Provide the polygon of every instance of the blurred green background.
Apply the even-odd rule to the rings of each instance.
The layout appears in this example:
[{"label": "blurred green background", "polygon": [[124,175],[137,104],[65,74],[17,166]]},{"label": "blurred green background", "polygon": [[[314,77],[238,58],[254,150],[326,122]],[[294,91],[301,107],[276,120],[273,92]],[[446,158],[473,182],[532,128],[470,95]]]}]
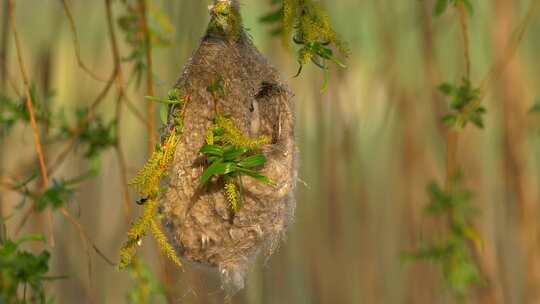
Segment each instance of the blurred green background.
[{"label": "blurred green background", "polygon": [[[435,86],[444,81],[459,82],[463,73],[462,45],[459,24],[452,9],[439,18],[432,17],[433,1],[348,0],[322,1],[339,33],[352,50],[345,69],[331,67],[329,89],[321,94],[322,72],[313,66],[306,67],[301,77],[293,78],[297,68],[294,50],[284,48],[280,40],[270,36],[270,28],[257,20],[271,9],[268,1],[245,0],[242,5],[243,20],[257,47],[280,71],[295,93],[299,158],[296,217],[285,242],[268,261],[260,261],[246,279],[246,288],[233,297],[233,303],[310,303],[456,303],[445,287],[440,268],[429,262],[403,263],[402,254],[417,247],[422,240],[430,240],[441,223],[422,212],[429,199],[425,189],[430,181],[443,182],[445,174],[445,129],[440,120],[448,108]],[[475,223],[485,243],[483,253],[495,276],[493,286],[504,303],[536,303],[528,296],[535,283],[530,262],[538,259],[537,240],[524,241],[523,214],[538,220],[540,152],[540,120],[528,111],[540,94],[540,18],[536,18],[529,26],[515,57],[497,79],[487,87],[485,130],[467,127],[460,137],[458,158],[465,184],[475,193],[473,203],[480,211]],[[105,84],[94,80],[77,67],[70,28],[60,1],[17,0],[17,22],[29,75],[39,91],[55,90],[50,108],[71,111],[91,103]],[[69,277],[46,283],[47,293],[59,303],[126,303],[128,291],[137,288],[127,272],[119,272],[92,253],[92,272],[88,276],[86,254],[78,233],[60,214],[55,214],[56,247],[51,248],[51,275],[65,275]],[[123,217],[121,177],[114,150],[103,153],[100,174],[80,185],[68,206],[101,249],[115,260],[128,227]],[[167,34],[173,45],[153,50],[156,95],[165,97],[207,28],[209,1],[185,0],[151,0],[151,7],[168,16],[175,31]],[[494,63],[505,56],[504,47],[532,1],[523,0],[474,1],[474,14],[470,17],[472,80],[478,86]],[[72,6],[84,61],[97,75],[108,76],[113,66],[103,1],[72,0]],[[217,276],[188,263],[181,271],[168,262],[174,303],[224,303]],[[34,147],[29,126],[20,125],[1,141],[2,174],[20,177],[36,168]],[[132,177],[147,158],[147,135],[145,127],[126,108],[120,122],[120,143],[126,155],[128,177]],[[5,85],[2,92],[10,96],[22,88],[11,36],[4,64],[14,85]],[[52,177],[74,176],[86,170],[89,165],[76,150]],[[139,251],[158,279],[162,271],[155,245],[149,237]],[[146,111],[145,87],[129,86],[129,97],[141,112]],[[2,214],[9,215],[21,197],[2,188]],[[106,117],[113,118],[116,95],[114,87],[98,110]],[[42,231],[44,220],[41,216],[32,216],[24,231],[30,233]],[[46,147],[46,159],[53,159],[63,147],[52,144]],[[121,32],[117,32],[122,57],[131,53]],[[470,297],[467,303],[487,303],[477,292]],[[123,14],[118,0],[112,5],[115,16]],[[8,232],[22,212],[18,212],[7,222]],[[123,68],[127,79],[132,67],[128,61]],[[135,211],[136,194],[130,193]],[[6,18],[4,3],[0,15]],[[41,249],[39,244],[27,248]]]}]

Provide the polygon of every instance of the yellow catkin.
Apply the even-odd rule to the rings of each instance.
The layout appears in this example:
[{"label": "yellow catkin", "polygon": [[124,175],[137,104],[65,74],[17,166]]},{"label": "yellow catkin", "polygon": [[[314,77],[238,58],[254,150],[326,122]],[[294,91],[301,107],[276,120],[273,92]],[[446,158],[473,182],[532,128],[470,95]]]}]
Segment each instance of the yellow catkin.
[{"label": "yellow catkin", "polygon": [[223,130],[222,141],[228,144],[239,147],[245,147],[251,150],[257,150],[261,148],[265,145],[271,142],[270,136],[262,136],[255,138],[250,138],[245,135],[236,127],[231,119],[226,117],[222,115],[216,117],[215,123],[217,127],[221,128]]},{"label": "yellow catkin", "polygon": [[242,30],[242,21],[241,16],[237,9],[233,5],[231,0],[218,0],[212,7],[213,22],[223,30],[227,35],[229,39],[237,39],[240,37]]},{"label": "yellow catkin", "polygon": [[166,175],[169,164],[171,163],[174,156],[175,149],[179,140],[178,132],[172,131],[160,147],[153,152],[150,158],[147,162],[134,178],[128,183],[135,188],[142,197],[156,197],[160,190],[160,181],[163,176]]},{"label": "yellow catkin", "polygon": [[143,213],[139,219],[134,223],[132,225],[129,230],[127,235],[129,239],[133,239],[137,241],[144,236],[146,231],[149,226],[151,221],[155,216],[157,211],[158,201],[156,200],[151,200],[146,202],[144,206]]},{"label": "yellow catkin", "polygon": [[132,225],[128,231],[128,240],[124,244],[120,250],[120,262],[118,267],[122,269],[130,265],[133,258],[136,252],[136,250],[139,241],[143,238],[151,224],[156,214],[157,210],[158,200],[150,200],[145,203],[143,213],[141,217],[134,223]]},{"label": "yellow catkin", "polygon": [[178,266],[183,266],[175,251],[171,244],[168,241],[166,236],[162,230],[160,224],[154,219],[152,219],[150,225],[150,230],[162,252],[172,261]]},{"label": "yellow catkin", "polygon": [[224,188],[225,196],[231,208],[234,212],[238,211],[240,207],[239,200],[238,188],[233,179],[227,179],[225,183]]},{"label": "yellow catkin", "polygon": [[120,258],[120,263],[119,261],[118,267],[119,269],[123,269],[130,265],[133,258],[136,252],[137,242],[134,242],[130,240],[128,240],[122,247],[119,254]]},{"label": "yellow catkin", "polygon": [[310,48],[313,43],[328,43],[333,44],[342,55],[347,56],[351,53],[345,42],[339,38],[332,26],[329,17],[321,6],[320,2],[312,0],[303,0],[301,4],[298,0],[284,0],[283,9],[283,23],[285,39],[289,39],[290,33],[295,26],[304,46],[299,51],[299,60],[301,64],[306,64],[316,55]]},{"label": "yellow catkin", "polygon": [[213,145],[214,143],[214,132],[212,128],[211,128],[207,130],[206,139],[206,143],[209,145]]}]

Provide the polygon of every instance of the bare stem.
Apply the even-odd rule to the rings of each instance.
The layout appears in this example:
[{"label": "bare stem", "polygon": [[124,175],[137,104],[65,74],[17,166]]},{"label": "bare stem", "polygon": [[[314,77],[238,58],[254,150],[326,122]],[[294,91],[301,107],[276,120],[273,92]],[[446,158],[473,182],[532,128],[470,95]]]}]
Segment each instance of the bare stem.
[{"label": "bare stem", "polygon": [[73,42],[75,50],[76,59],[77,59],[78,66],[90,76],[97,81],[106,82],[107,80],[102,78],[98,76],[87,67],[84,63],[82,59],[77,31],[73,15],[69,6],[67,0],[61,0],[63,5],[64,11],[68,19],[73,36]]},{"label": "bare stem", "polygon": [[[147,96],[154,96],[155,92],[153,78],[152,46],[151,44],[150,33],[148,28],[147,17],[147,12],[145,0],[139,0],[138,3],[140,26],[145,46],[146,54],[146,64],[147,62],[146,72]],[[156,143],[156,133],[155,118],[154,120],[156,110],[154,102],[146,102],[147,107],[148,123],[147,129],[148,131],[148,152],[152,153]]]},{"label": "bare stem", "polygon": [[465,64],[465,75],[466,79],[470,79],[471,75],[471,65],[469,41],[469,37],[466,12],[463,1],[460,1],[457,7],[457,9],[463,41],[463,48]]},{"label": "bare stem", "polygon": [[[48,188],[48,175],[42,146],[38,127],[36,122],[29,82],[22,54],[22,49],[20,39],[16,25],[15,2],[12,0],[8,0],[8,10],[11,27],[13,34],[18,62],[19,67],[24,86],[24,91],[26,99],[25,103],[30,119],[30,123],[32,131],[35,147],[38,157],[42,186],[43,190]],[[49,241],[52,248],[55,242],[54,240],[53,227],[53,218],[51,209],[47,209],[47,215],[49,234]]]},{"label": "bare stem", "polygon": [[486,96],[485,92],[488,86],[497,81],[508,64],[514,56],[517,49],[525,34],[527,29],[530,25],[534,19],[536,15],[540,12],[540,0],[535,0],[531,2],[529,7],[527,11],[527,14],[514,31],[510,42],[507,46],[505,53],[505,56],[503,56],[491,67],[489,72],[482,82],[480,87],[481,91],[481,96],[479,99],[479,103]]}]

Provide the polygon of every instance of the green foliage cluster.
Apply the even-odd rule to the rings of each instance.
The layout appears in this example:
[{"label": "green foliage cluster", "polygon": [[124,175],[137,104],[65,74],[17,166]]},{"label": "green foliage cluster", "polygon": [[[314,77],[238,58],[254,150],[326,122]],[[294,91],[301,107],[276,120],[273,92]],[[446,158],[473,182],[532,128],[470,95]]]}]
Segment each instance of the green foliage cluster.
[{"label": "green foliage cluster", "polygon": [[445,12],[450,4],[451,5],[456,6],[461,4],[462,3],[470,14],[474,12],[471,0],[437,0],[437,1],[434,8],[433,13],[436,16],[440,16],[445,13]]},{"label": "green foliage cluster", "polygon": [[[117,24],[124,34],[126,43],[131,47],[131,51],[129,55],[122,59],[126,62],[131,62],[133,65],[130,81],[135,80],[136,87],[139,87],[143,75],[147,68],[145,59],[146,49],[146,44],[144,40],[145,35],[142,33],[141,20],[141,13],[137,6],[137,0],[121,0],[125,13],[117,18]],[[166,14],[152,4],[152,1],[146,1],[148,6],[147,11],[147,16],[148,32],[152,48],[165,48],[170,47],[172,43],[170,37],[175,28]]]},{"label": "green foliage cluster", "polygon": [[51,279],[46,277],[49,267],[48,265],[50,256],[49,252],[44,250],[37,254],[24,250],[20,248],[21,244],[28,241],[43,241],[43,236],[33,235],[22,237],[16,240],[9,240],[3,233],[0,236],[0,303],[15,303],[19,304],[34,303],[47,303],[44,288],[44,281]]},{"label": "green foliage cluster", "polygon": [[[166,236],[162,230],[160,223],[158,208],[159,197],[162,193],[161,180],[167,175],[169,166],[173,159],[176,148],[182,133],[183,123],[183,117],[180,117],[160,145],[158,145],[147,162],[129,184],[134,187],[142,198],[139,202],[143,205],[143,213],[141,217],[132,224],[128,232],[128,239],[121,248],[119,268],[122,269],[128,267],[131,263],[136,253],[136,248],[148,231],[150,231],[164,254],[170,258],[176,265],[181,266],[181,263],[172,246],[168,241]],[[180,105],[184,108],[189,99],[182,97],[181,93],[177,88],[169,91],[168,98],[164,99],[152,97],[146,97],[149,99],[167,104],[167,106],[174,105]]]},{"label": "green foliage cluster", "polygon": [[347,46],[339,37],[332,26],[328,16],[318,0],[273,0],[272,3],[279,6],[277,9],[261,17],[260,21],[264,23],[279,24],[272,31],[273,34],[282,34],[286,43],[292,37],[293,41],[300,46],[298,53],[298,58],[299,68],[297,76],[301,73],[303,66],[311,62],[323,70],[325,78],[323,89],[326,89],[328,68],[327,62],[329,61],[341,67],[345,67],[344,63],[338,59],[334,53],[333,48],[337,50],[341,55],[346,57],[350,54]]},{"label": "green foliage cluster", "polygon": [[532,105],[534,106],[531,106],[530,110],[529,110],[531,114],[540,114],[540,101],[537,101],[537,102]]},{"label": "green foliage cluster", "polygon": [[443,117],[443,122],[448,126],[452,126],[460,128],[464,128],[469,122],[480,128],[484,127],[483,115],[486,113],[486,109],[479,104],[480,94],[480,90],[473,87],[468,79],[463,79],[461,85],[453,85],[449,83],[443,83],[438,87],[440,92],[449,98],[449,105],[451,113]]},{"label": "green foliage cluster", "polygon": [[[115,146],[117,142],[116,133],[116,129],[117,125],[116,120],[106,121],[100,114],[94,114],[92,119],[87,119],[89,108],[82,108],[75,110],[74,119],[76,123],[73,123],[66,117],[64,109],[54,112],[44,105],[52,103],[53,93],[47,93],[42,97],[37,94],[33,85],[31,91],[33,106],[37,123],[47,127],[49,136],[45,141],[49,144],[63,142],[76,138],[78,146],[82,146],[85,150],[84,157],[91,159],[98,158],[101,153],[111,147]],[[0,135],[7,136],[17,123],[28,124],[30,119],[25,104],[26,100],[24,97],[19,99],[11,98],[5,95],[0,95]]]},{"label": "green foliage cluster", "polygon": [[429,244],[425,243],[421,245],[419,250],[408,257],[415,259],[428,260],[436,262],[441,266],[445,281],[452,292],[459,298],[463,298],[470,292],[471,287],[482,282],[482,277],[474,258],[473,247],[478,251],[482,250],[482,241],[478,234],[470,223],[477,211],[471,204],[472,193],[460,185],[460,179],[456,177],[449,190],[443,190],[437,183],[431,183],[427,188],[430,198],[430,203],[425,210],[431,217],[444,218],[447,224],[446,229],[439,239]]},{"label": "green foliage cluster", "polygon": [[112,147],[116,146],[118,140],[116,136],[117,132],[117,121],[114,119],[107,122],[105,120],[102,116],[97,116],[93,119],[87,122],[86,123],[86,118],[88,115],[88,108],[77,109],[75,114],[77,123],[75,128],[70,125],[64,116],[60,116],[60,124],[54,135],[54,140],[65,140],[76,137],[77,139],[77,144],[84,147],[84,156],[89,159],[98,157],[100,153]]},{"label": "green foliage cluster", "polygon": [[129,274],[134,284],[128,293],[127,298],[129,304],[165,303],[166,304],[165,291],[163,287],[155,277],[146,264],[139,259],[134,259],[128,269]]},{"label": "green foliage cluster", "polygon": [[56,209],[61,207],[71,199],[74,193],[74,188],[71,187],[69,183],[63,180],[52,179],[52,185],[41,195],[39,197],[36,201],[36,206],[38,211],[42,211],[49,207]]},{"label": "green foliage cluster", "polygon": [[[35,171],[22,181],[16,181],[12,188],[23,196],[22,202],[15,207],[20,210],[29,197],[34,203],[37,211],[42,211],[49,207],[56,209],[64,206],[72,197],[77,185],[86,179],[96,175],[100,168],[100,157],[103,152],[117,144],[116,131],[116,120],[106,122],[100,114],[93,114],[90,120],[87,108],[75,110],[72,119],[68,119],[64,109],[53,111],[45,105],[53,103],[54,94],[48,93],[41,95],[37,93],[35,86],[31,86],[31,93],[36,122],[49,130],[44,135],[44,142],[48,145],[65,143],[69,146],[73,140],[76,144],[75,148],[80,147],[84,152],[82,156],[89,161],[90,167],[87,172],[71,179],[62,178],[54,179],[47,189],[38,192],[29,190],[29,185],[36,180],[37,172]],[[8,136],[17,124],[28,125],[30,120],[25,103],[25,98],[12,98],[5,95],[0,95],[0,136]]]},{"label": "green foliage cluster", "polygon": [[224,184],[224,191],[227,199],[233,212],[237,212],[240,207],[240,184],[239,180],[241,176],[248,176],[269,184],[271,183],[270,179],[260,173],[257,169],[262,167],[266,164],[267,160],[265,156],[259,151],[262,147],[270,142],[269,138],[265,136],[252,139],[242,134],[240,130],[235,127],[231,119],[223,115],[218,115],[214,120],[214,125],[208,130],[207,139],[207,143],[199,150],[206,158],[208,165],[201,176],[200,181],[202,186],[206,185],[214,175]]},{"label": "green foliage cluster", "polygon": [[[15,125],[18,123],[28,124],[30,121],[30,117],[25,105],[26,99],[25,97],[17,98],[12,98],[0,92],[0,136],[7,136]],[[40,99],[33,84],[30,88],[30,93],[32,97],[33,106],[35,117],[37,122],[48,126],[51,123],[53,114],[51,112],[45,105],[49,103],[54,96],[54,93],[49,93],[44,96],[43,100]]]}]

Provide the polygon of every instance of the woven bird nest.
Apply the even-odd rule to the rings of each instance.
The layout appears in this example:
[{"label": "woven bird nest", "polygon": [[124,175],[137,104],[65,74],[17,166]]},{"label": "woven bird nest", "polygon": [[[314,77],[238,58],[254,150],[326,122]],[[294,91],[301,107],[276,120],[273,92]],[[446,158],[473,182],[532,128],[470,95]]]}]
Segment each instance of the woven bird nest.
[{"label": "woven bird nest", "polygon": [[[162,222],[168,235],[169,241],[184,260],[216,268],[221,275],[223,286],[231,293],[243,288],[245,275],[259,253],[269,256],[277,247],[292,219],[295,205],[293,194],[296,180],[294,122],[292,95],[285,84],[279,79],[278,73],[258,51],[242,28],[237,6],[227,1],[218,1],[210,10],[212,17],[209,28],[200,45],[187,64],[175,87],[191,100],[182,108],[172,108],[169,114],[170,128],[179,117],[183,117],[183,131],[175,150],[166,184],[167,189],[161,199]],[[236,212],[232,212],[223,190],[223,185],[212,179],[205,188],[200,188],[200,178],[205,168],[205,160],[199,151],[204,144],[216,114],[216,108],[229,116],[239,130],[251,137],[265,135],[272,139],[270,144],[264,146],[261,151],[268,160],[260,172],[272,180],[273,184],[266,184],[250,177],[240,177],[241,206]],[[223,81],[224,94],[218,101],[208,88],[219,76]]]}]

